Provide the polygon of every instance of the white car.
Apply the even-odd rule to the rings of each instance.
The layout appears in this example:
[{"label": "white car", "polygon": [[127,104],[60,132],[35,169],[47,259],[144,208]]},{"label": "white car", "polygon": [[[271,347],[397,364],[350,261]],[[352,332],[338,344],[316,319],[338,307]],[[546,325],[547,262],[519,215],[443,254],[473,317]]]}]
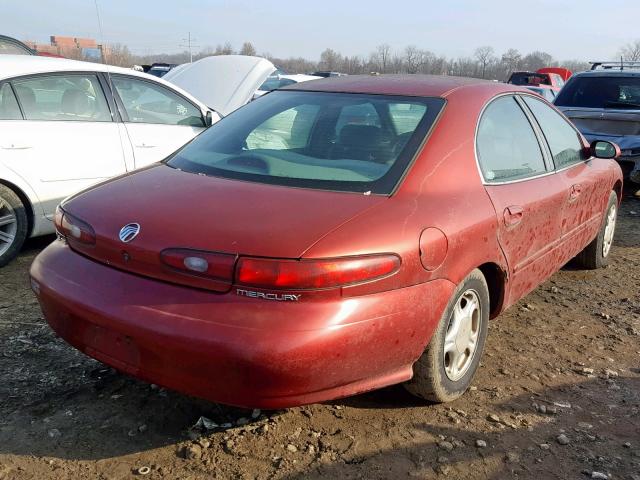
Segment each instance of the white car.
[{"label": "white car", "polygon": [[0,55],[0,267],[16,256],[25,239],[54,232],[53,218],[57,204],[65,197],[106,179],[162,160],[220,118],[218,113],[180,88],[155,77],[129,69],[63,59],[31,56]]},{"label": "white car", "polygon": [[265,82],[260,86],[254,95],[254,99],[274,90],[285,86],[308,81],[321,79],[324,77],[302,74],[280,74],[276,73],[269,76]]},{"label": "white car", "polygon": [[163,78],[190,93],[203,101],[217,112],[225,116],[247,103],[271,91],[284,86],[307,81],[323,79],[322,77],[300,74],[283,74],[275,65],[265,58],[251,56],[231,55],[221,55],[206,57],[195,62],[179,65],[168,72]]}]

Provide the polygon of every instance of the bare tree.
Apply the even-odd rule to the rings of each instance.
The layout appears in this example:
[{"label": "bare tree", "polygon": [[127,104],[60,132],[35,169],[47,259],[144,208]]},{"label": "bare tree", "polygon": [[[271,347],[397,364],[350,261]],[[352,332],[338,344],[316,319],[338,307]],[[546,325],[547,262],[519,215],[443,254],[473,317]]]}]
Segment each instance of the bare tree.
[{"label": "bare tree", "polygon": [[590,64],[587,62],[579,60],[567,60],[560,62],[561,66],[573,72],[578,72],[588,70],[590,69]]},{"label": "bare tree", "polygon": [[620,54],[625,61],[640,61],[640,39],[633,42],[629,43],[620,49]]},{"label": "bare tree", "polygon": [[390,45],[385,43],[380,45],[376,49],[376,54],[379,64],[379,69],[381,73],[387,73],[389,66],[391,54],[391,49]]},{"label": "bare tree", "polygon": [[480,64],[481,68],[481,72],[482,78],[485,78],[486,69],[488,64],[494,59],[494,51],[493,47],[489,46],[483,46],[476,49],[474,55],[477,60]]},{"label": "bare tree", "polygon": [[127,46],[119,43],[103,47],[103,51],[104,63],[117,66],[130,67],[134,65],[134,58]]},{"label": "bare tree", "polygon": [[413,45],[405,47],[405,61],[406,69],[407,73],[412,74],[418,73],[421,69],[424,61],[424,52]]},{"label": "bare tree", "polygon": [[239,53],[240,55],[251,56],[255,56],[257,52],[255,48],[251,42],[244,42]]},{"label": "bare tree", "polygon": [[501,57],[501,62],[504,70],[503,75],[507,76],[511,73],[519,68],[522,60],[522,56],[518,50],[511,48],[506,51]]},{"label": "bare tree", "polygon": [[556,63],[551,55],[545,52],[538,51],[534,51],[526,55],[523,59],[523,67],[530,71],[535,71],[540,68],[552,66]]},{"label": "bare tree", "polygon": [[337,70],[339,66],[342,62],[342,56],[337,52],[330,48],[328,48],[322,52],[320,57],[319,68],[324,70],[331,71]]},{"label": "bare tree", "polygon": [[234,54],[234,51],[232,45],[228,42],[227,42],[223,45],[218,45],[215,50],[214,55],[230,55]]}]

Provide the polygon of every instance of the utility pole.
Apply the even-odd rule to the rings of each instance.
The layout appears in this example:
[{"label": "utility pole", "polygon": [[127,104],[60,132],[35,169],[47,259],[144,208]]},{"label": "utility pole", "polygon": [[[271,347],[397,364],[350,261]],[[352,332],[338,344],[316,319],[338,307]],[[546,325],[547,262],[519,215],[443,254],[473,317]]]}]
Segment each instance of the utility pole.
[{"label": "utility pole", "polygon": [[192,48],[199,48],[199,46],[192,43],[195,39],[192,39],[191,36],[190,32],[188,32],[188,36],[185,40],[183,37],[182,41],[187,43],[185,44],[180,44],[179,47],[186,48],[188,48],[190,59],[190,63],[194,62],[193,61],[193,53]]}]

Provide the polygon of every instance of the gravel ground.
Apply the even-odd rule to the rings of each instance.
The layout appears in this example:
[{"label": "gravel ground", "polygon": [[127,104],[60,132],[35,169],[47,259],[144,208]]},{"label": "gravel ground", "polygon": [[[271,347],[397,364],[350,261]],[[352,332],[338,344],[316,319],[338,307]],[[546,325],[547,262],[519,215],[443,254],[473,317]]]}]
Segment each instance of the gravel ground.
[{"label": "gravel ground", "polygon": [[[123,376],[72,349],[50,331],[29,288],[28,268],[33,258],[52,238],[29,242],[19,259],[0,272],[0,479],[102,479],[157,478],[177,479],[425,478],[640,479],[640,201],[628,194],[622,206],[610,267],[597,271],[580,271],[569,265],[491,324],[485,354],[473,388],[459,400],[445,405],[428,405],[408,395],[398,386],[342,400],[281,411],[247,411],[204,402]],[[202,416],[228,428],[213,429],[191,428]]]}]

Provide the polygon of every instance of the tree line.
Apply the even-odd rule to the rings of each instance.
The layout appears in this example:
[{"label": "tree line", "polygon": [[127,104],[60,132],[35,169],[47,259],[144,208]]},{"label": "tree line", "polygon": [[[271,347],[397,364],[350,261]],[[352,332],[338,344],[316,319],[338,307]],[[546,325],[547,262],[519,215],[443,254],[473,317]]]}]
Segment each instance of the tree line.
[{"label": "tree line", "polygon": [[[266,53],[259,54],[252,43],[246,42],[237,50],[229,43],[204,48],[194,55],[194,60],[213,55],[225,55],[234,54],[263,56],[280,68],[291,73],[309,73],[319,70],[336,71],[349,74],[376,73],[394,73],[451,75],[482,78],[505,81],[512,71],[534,71],[543,67],[554,66],[565,67],[574,72],[588,69],[590,66],[587,62],[579,60],[565,60],[559,61],[545,51],[535,51],[524,53],[512,48],[498,54],[492,46],[483,46],[476,48],[472,55],[452,58],[437,54],[429,50],[410,45],[401,50],[395,50],[388,44],[380,44],[367,56],[355,55],[350,57],[330,48],[324,50],[317,61],[301,57],[278,58]],[[116,44],[110,46],[106,54],[106,63],[129,67],[135,64],[149,64],[154,62],[185,63],[189,61],[189,51],[171,54],[133,55],[126,45]],[[640,39],[622,47],[611,61],[621,58],[628,61],[640,61]]]}]

